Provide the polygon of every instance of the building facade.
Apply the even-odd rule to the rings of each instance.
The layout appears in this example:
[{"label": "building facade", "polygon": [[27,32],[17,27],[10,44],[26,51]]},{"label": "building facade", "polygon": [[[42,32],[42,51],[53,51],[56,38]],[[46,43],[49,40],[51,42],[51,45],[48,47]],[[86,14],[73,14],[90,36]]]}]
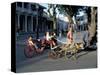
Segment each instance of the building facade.
[{"label": "building facade", "polygon": [[47,17],[45,12],[42,10],[47,9],[41,5],[40,5],[36,3],[19,2],[16,2],[16,32],[21,33],[35,33],[37,30],[38,27],[38,31],[41,32],[46,32],[48,30],[52,30],[53,25],[52,20],[48,19],[48,17]]},{"label": "building facade", "polygon": [[86,10],[81,10],[81,12],[80,10],[76,16],[76,20],[78,24],[78,29],[81,31],[86,30],[88,27],[88,17],[86,12],[84,11]]}]

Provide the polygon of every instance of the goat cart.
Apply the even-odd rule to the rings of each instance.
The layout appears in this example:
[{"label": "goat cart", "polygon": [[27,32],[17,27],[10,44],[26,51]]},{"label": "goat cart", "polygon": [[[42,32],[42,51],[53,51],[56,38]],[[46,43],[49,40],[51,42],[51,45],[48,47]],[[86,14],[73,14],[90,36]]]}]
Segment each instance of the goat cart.
[{"label": "goat cart", "polygon": [[28,41],[27,39],[26,44],[24,51],[24,55],[29,58],[33,58],[31,57],[38,55],[39,53],[39,55],[43,53],[46,49],[50,49],[50,46],[53,46],[55,44],[56,46],[56,41],[53,37],[51,40],[41,39],[33,39],[30,41]]},{"label": "goat cart", "polygon": [[[73,57],[76,60],[77,58],[76,56],[80,50],[85,49],[83,48],[83,43],[81,42],[80,43],[76,43],[74,42],[72,44],[68,45],[67,44],[61,44],[61,45],[56,46],[55,47],[51,49],[51,51],[49,52],[48,57],[54,59],[60,58],[63,57],[64,55],[65,59],[69,59],[70,57]],[[69,57],[70,56],[70,57]]]}]

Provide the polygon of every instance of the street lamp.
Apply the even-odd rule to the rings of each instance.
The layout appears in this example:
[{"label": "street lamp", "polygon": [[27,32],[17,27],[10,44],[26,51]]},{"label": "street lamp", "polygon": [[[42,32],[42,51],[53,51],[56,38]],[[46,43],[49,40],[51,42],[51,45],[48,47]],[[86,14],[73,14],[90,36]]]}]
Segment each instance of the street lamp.
[{"label": "street lamp", "polygon": [[38,13],[39,15],[38,11],[39,7],[37,3],[36,5],[36,9],[37,13],[36,18],[36,39],[40,38],[39,37],[39,29],[38,26],[39,28],[38,23]]}]

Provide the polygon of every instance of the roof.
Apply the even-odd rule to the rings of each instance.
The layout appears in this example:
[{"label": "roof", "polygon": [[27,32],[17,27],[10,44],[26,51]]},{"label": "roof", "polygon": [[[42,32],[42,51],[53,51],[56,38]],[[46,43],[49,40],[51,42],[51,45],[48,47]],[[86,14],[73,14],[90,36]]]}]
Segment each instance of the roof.
[{"label": "roof", "polygon": [[41,8],[44,9],[45,9],[47,8],[43,6],[38,3],[32,3],[30,4],[37,5]]}]

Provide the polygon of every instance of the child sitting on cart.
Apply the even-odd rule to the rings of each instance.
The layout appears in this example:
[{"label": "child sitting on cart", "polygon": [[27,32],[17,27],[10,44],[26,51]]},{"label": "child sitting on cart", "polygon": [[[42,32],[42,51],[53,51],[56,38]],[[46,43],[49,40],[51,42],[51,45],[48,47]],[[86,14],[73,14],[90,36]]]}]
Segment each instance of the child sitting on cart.
[{"label": "child sitting on cart", "polygon": [[36,52],[42,52],[44,49],[44,45],[43,47],[40,39],[36,40],[33,40],[32,36],[31,35],[28,39],[28,44],[31,48],[35,48]]},{"label": "child sitting on cart", "polygon": [[44,39],[46,45],[49,45],[50,47],[51,48],[56,45],[56,43],[54,39],[55,34],[53,33],[51,36],[49,32],[46,32]]}]

